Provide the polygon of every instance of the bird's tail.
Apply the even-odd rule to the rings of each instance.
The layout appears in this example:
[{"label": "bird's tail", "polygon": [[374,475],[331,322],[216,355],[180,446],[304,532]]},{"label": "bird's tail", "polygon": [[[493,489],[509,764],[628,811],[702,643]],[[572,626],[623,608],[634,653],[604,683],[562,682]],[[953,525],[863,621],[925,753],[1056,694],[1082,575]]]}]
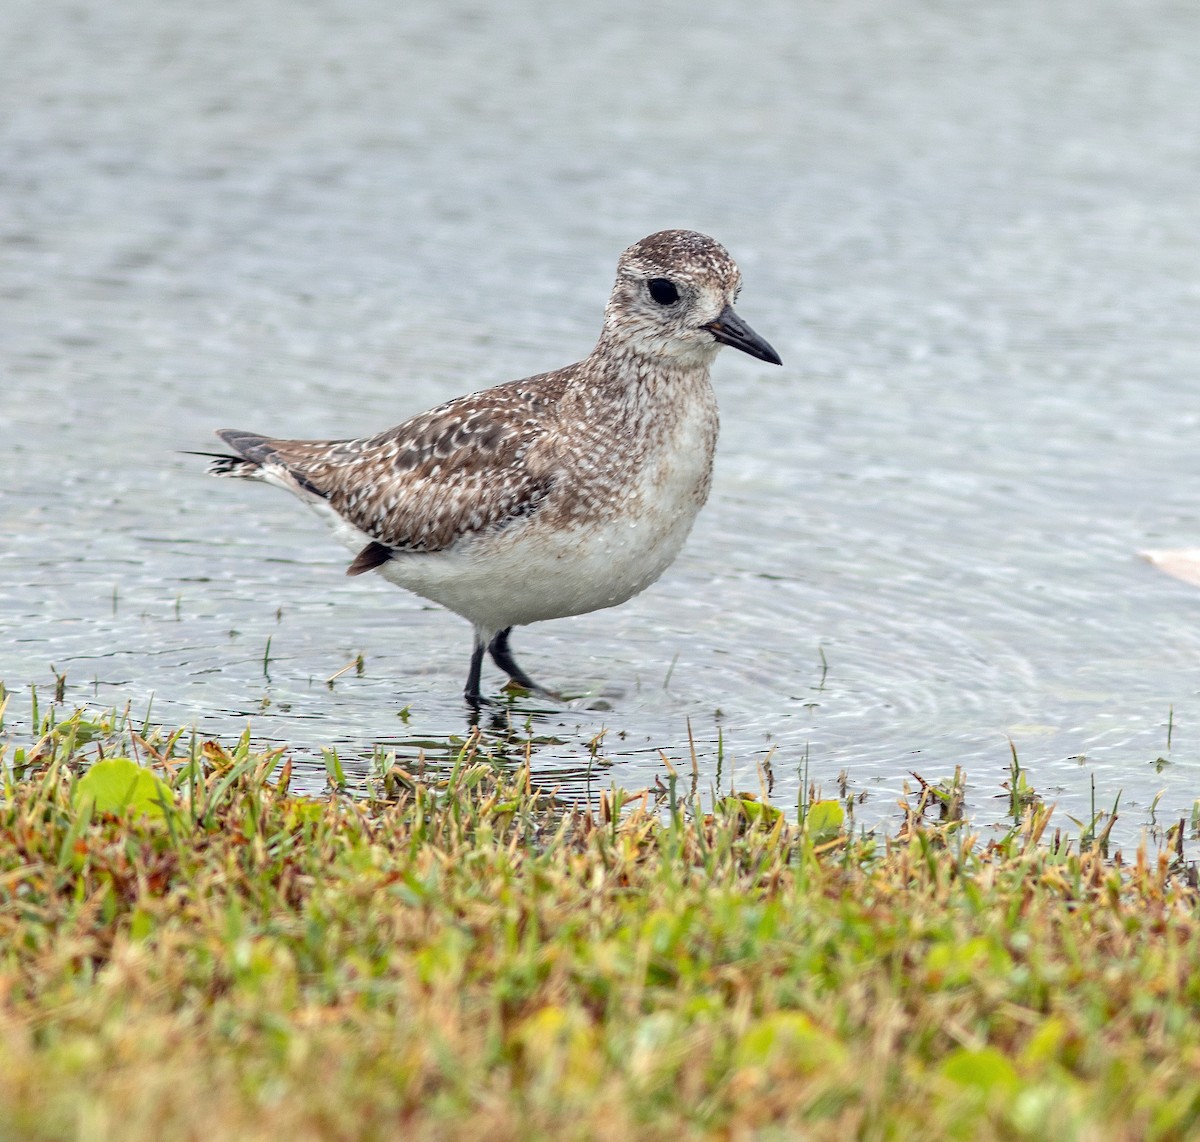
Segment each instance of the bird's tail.
[{"label": "bird's tail", "polygon": [[[276,440],[262,435],[241,430],[227,429],[219,429],[216,433],[240,458],[256,467],[274,457]],[[237,473],[221,473],[225,474],[239,474]]]},{"label": "bird's tail", "polygon": [[207,470],[209,475],[243,478],[256,478],[260,473],[260,466],[256,463],[238,457],[223,455],[214,455]]},{"label": "bird's tail", "polygon": [[183,450],[181,454],[201,456],[210,460],[206,474],[241,478],[259,478],[261,473],[259,464],[241,457],[220,453]]},{"label": "bird's tail", "polygon": [[241,455],[194,451],[186,453],[208,458],[211,462],[207,470],[209,475],[256,479],[262,478],[261,464],[273,455],[270,438],[244,431],[223,429],[218,431],[218,435]]}]

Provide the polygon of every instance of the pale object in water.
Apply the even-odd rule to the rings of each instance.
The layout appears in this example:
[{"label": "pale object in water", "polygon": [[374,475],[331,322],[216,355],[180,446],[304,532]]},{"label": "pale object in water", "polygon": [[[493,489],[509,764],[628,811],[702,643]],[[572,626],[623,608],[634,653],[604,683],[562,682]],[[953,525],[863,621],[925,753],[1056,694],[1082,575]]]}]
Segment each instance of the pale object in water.
[{"label": "pale object in water", "polygon": [[1176,578],[1196,586],[1200,586],[1200,548],[1182,548],[1180,549],[1157,549],[1140,551],[1138,554],[1160,570]]}]

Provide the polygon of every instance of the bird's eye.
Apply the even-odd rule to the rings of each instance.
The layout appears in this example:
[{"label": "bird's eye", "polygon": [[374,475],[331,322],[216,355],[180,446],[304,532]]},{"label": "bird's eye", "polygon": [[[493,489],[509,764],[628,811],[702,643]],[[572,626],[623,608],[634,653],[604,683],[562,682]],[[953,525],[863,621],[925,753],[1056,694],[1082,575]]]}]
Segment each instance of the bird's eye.
[{"label": "bird's eye", "polygon": [[664,306],[672,304],[679,300],[679,290],[673,282],[664,278],[648,280],[647,287],[650,295],[655,302]]}]

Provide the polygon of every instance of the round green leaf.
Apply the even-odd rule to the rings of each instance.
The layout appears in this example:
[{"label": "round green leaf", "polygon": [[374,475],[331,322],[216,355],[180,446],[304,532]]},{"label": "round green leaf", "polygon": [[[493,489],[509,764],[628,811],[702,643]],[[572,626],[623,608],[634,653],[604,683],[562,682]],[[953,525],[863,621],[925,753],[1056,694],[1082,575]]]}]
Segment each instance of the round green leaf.
[{"label": "round green leaf", "polygon": [[78,808],[90,802],[95,813],[120,815],[131,806],[136,813],[159,820],[165,816],[164,805],[173,803],[173,794],[169,787],[155,775],[128,758],[113,758],[97,762],[80,779],[74,788],[74,802]]}]

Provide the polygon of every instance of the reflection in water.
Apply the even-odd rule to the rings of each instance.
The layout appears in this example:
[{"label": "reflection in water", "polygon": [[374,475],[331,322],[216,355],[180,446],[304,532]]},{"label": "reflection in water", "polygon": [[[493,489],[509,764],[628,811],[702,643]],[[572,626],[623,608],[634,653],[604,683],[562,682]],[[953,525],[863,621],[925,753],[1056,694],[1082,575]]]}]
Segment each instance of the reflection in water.
[{"label": "reflection in water", "polygon": [[612,761],[603,752],[603,732],[597,735],[580,755],[574,744],[554,734],[544,732],[550,712],[511,698],[505,705],[492,705],[483,717],[472,709],[466,718],[464,731],[439,740],[401,734],[391,739],[365,743],[341,742],[337,748],[338,764],[347,781],[342,790],[351,795],[392,796],[398,787],[446,780],[453,772],[481,764],[511,771],[524,771],[529,788],[539,791],[563,808],[589,809],[598,807],[600,794],[611,786]]}]

